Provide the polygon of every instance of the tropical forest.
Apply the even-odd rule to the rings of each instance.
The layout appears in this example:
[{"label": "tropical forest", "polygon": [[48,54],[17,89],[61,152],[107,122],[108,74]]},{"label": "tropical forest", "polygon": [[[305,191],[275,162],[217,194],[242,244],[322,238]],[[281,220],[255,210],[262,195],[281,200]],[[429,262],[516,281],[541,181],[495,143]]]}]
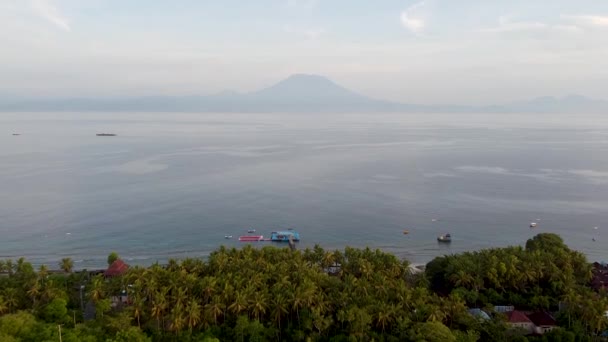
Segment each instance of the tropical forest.
[{"label": "tropical forest", "polygon": [[[204,259],[171,260],[166,264],[154,264],[148,267],[131,266],[116,274],[75,269],[71,258],[63,258],[59,264],[35,267],[25,259],[0,261],[0,342],[29,341],[96,342],[191,341],[410,341],[447,342],[504,341],[558,341],[569,342],[604,341],[608,324],[608,298],[604,289],[592,286],[596,267],[581,253],[568,248],[557,234],[541,233],[519,246],[496,248],[437,257],[422,268],[415,268],[407,261],[380,250],[347,248],[340,250],[325,250],[320,247],[294,250],[277,245],[258,248],[247,244],[239,249],[221,247]],[[108,266],[115,265],[121,258],[113,252],[108,258]],[[552,319],[534,320],[540,316]]]}]

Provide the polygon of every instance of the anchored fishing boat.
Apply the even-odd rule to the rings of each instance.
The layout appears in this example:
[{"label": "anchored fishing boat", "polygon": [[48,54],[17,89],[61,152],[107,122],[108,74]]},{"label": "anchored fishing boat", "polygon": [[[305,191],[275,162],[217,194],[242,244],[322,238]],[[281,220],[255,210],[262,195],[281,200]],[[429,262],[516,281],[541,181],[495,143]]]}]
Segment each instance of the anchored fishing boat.
[{"label": "anchored fishing boat", "polygon": [[447,234],[441,235],[437,237],[437,240],[438,242],[447,243],[451,242],[451,236],[448,232]]},{"label": "anchored fishing boat", "polygon": [[244,242],[253,242],[264,241],[264,237],[261,235],[245,235],[239,237],[239,241]]},{"label": "anchored fishing boat", "polygon": [[300,238],[299,233],[295,231],[292,229],[293,230],[283,231],[273,231],[271,234],[270,240],[276,242],[288,242],[291,240],[290,239],[296,242],[300,240]]}]

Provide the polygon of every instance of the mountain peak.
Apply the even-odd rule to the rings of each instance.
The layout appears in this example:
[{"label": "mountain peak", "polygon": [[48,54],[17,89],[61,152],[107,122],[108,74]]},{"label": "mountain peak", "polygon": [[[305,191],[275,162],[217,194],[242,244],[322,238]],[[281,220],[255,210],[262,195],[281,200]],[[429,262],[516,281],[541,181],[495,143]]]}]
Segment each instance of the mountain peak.
[{"label": "mountain peak", "polygon": [[335,83],[331,81],[331,80],[324,76],[315,74],[296,73],[290,75],[282,81],[322,81],[324,82]]},{"label": "mountain peak", "polygon": [[364,97],[339,85],[327,78],[319,75],[307,74],[293,74],[288,77],[269,87],[254,93],[256,96],[265,97],[267,96],[275,98],[292,99],[303,99],[307,101],[311,101],[317,99],[338,99],[342,101],[349,100],[359,100],[364,99]]}]

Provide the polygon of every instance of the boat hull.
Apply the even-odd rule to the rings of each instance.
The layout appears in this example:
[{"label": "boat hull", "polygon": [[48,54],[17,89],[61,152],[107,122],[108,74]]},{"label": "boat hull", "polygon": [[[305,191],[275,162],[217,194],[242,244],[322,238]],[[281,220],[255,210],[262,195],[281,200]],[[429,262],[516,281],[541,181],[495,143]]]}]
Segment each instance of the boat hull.
[{"label": "boat hull", "polygon": [[288,231],[284,231],[272,232],[271,235],[270,240],[274,242],[288,242],[291,240],[290,239],[295,242],[301,241],[300,240],[300,238],[299,233],[292,230]]},{"label": "boat hull", "polygon": [[264,241],[264,237],[262,235],[256,236],[258,235],[247,235],[245,236],[241,236],[239,237],[239,241],[244,242],[253,242]]}]

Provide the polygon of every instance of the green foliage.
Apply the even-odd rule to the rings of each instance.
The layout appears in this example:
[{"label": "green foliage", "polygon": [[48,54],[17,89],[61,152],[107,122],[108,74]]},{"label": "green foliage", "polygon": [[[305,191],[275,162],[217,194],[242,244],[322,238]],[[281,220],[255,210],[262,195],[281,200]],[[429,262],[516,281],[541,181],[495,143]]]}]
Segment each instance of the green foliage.
[{"label": "green foliage", "polygon": [[56,298],[44,307],[44,317],[45,321],[50,322],[61,323],[69,321],[69,317],[67,313],[67,303],[64,299]]},{"label": "green foliage", "polygon": [[567,248],[559,236],[554,234],[542,233],[526,242],[526,250],[519,247],[498,248],[447,256],[436,258],[427,265],[426,275],[432,289],[440,294],[458,293],[470,306],[483,306],[490,304],[516,305],[521,308],[536,309],[556,309],[558,302],[571,290],[587,284],[590,279],[590,265],[582,254]]},{"label": "green foliage", "polygon": [[150,342],[153,340],[149,337],[137,327],[130,327],[123,331],[119,331],[113,339],[106,340],[106,342]]},{"label": "green foliage", "polygon": [[70,258],[64,258],[60,260],[59,266],[63,271],[67,273],[71,273],[73,270],[74,264],[72,259]]},{"label": "green foliage", "polygon": [[424,323],[420,323],[415,326],[410,337],[410,341],[423,342],[456,342],[456,337],[452,333],[448,327],[439,322],[426,322]]},{"label": "green foliage", "polygon": [[[107,279],[68,270],[71,259],[66,258],[59,264],[67,273],[55,275],[42,265],[37,272],[24,260],[1,262],[0,268],[8,271],[7,276],[0,277],[0,341],[57,341],[61,323],[62,341],[105,342],[140,341],[274,341],[452,341],[456,342],[545,341],[584,341],[608,328],[608,320],[602,316],[608,304],[605,294],[594,292],[587,287],[591,269],[583,255],[567,248],[559,237],[552,234],[541,234],[528,241],[525,249],[520,247],[497,248],[436,258],[428,264],[424,275],[412,276],[407,262],[379,250],[346,248],[342,251],[326,251],[317,246],[299,252],[270,246],[259,249],[248,246],[238,250],[221,247],[210,255],[206,261],[190,259],[180,261],[172,260],[166,266],[132,267],[124,276]],[[490,320],[478,320],[467,312],[467,307],[491,307],[495,304],[512,304],[522,308],[556,310],[557,300],[566,303],[566,309],[559,315],[560,328],[541,338],[513,336],[501,315],[495,313]],[[96,320],[84,323],[80,311],[80,284],[85,284],[85,301],[95,306]],[[128,296],[128,304],[117,303],[117,297],[123,294]],[[109,264],[119,257],[115,252],[108,257]]]},{"label": "green foliage", "polygon": [[108,265],[110,265],[115,261],[118,259],[119,259],[119,255],[115,252],[112,252],[108,255],[107,260]]}]

